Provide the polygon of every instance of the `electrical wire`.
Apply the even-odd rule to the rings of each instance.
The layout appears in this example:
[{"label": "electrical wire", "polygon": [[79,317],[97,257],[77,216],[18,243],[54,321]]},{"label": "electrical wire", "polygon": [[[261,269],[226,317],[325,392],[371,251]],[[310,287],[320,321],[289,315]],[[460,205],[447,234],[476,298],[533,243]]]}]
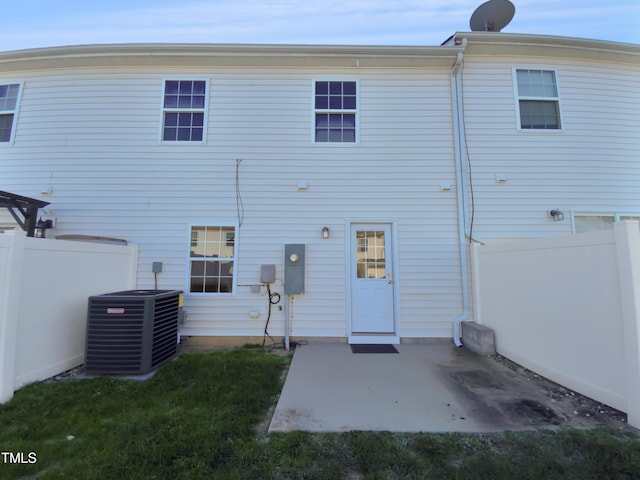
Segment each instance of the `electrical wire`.
[{"label": "electrical wire", "polygon": [[268,312],[267,319],[265,325],[263,337],[263,341],[262,346],[265,346],[267,336],[271,339],[272,343],[272,349],[277,343],[269,333],[268,328],[271,317],[272,311],[272,306],[279,303],[281,299],[280,294],[276,292],[272,293],[270,288],[270,284],[267,282],[268,307]]},{"label": "electrical wire", "polygon": [[[473,231],[475,216],[475,202],[473,180],[472,171],[472,167],[467,139],[467,127],[465,117],[464,119],[465,111],[463,107],[462,111],[463,121],[463,128],[465,151],[467,160],[469,185],[470,201],[470,208],[469,235],[469,243],[473,243]],[[464,94],[464,59],[461,64],[460,85],[460,93],[462,97]]]},{"label": "electrical wire", "polygon": [[[262,347],[265,348],[266,340],[267,336],[271,341],[271,345],[268,346],[269,351],[273,351],[277,349],[285,349],[285,345],[284,340],[278,342],[269,334],[268,329],[271,317],[272,310],[272,306],[281,302],[281,295],[276,292],[271,293],[270,284],[266,284],[267,288],[268,302],[268,313],[265,325],[263,337]],[[291,350],[301,346],[309,344],[306,340],[299,341],[291,341],[289,345]]]},{"label": "electrical wire", "polygon": [[244,217],[244,207],[241,195],[240,188],[240,183],[239,170],[240,164],[243,160],[238,158],[236,161],[235,179],[236,197],[236,203],[238,222],[239,229],[242,225]]}]

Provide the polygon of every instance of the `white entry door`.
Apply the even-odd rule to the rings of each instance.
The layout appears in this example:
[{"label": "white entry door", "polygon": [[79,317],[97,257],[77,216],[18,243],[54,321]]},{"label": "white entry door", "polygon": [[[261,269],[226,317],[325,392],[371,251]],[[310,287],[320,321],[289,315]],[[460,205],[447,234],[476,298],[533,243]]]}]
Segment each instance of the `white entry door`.
[{"label": "white entry door", "polygon": [[351,335],[361,334],[366,335],[395,334],[393,269],[392,265],[391,224],[352,224],[350,235],[351,252],[350,259],[351,311]]}]

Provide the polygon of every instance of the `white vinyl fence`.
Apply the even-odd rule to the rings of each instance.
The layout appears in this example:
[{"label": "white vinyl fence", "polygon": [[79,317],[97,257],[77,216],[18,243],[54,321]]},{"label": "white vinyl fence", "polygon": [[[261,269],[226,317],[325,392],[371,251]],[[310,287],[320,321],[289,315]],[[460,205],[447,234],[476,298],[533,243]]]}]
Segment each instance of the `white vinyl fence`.
[{"label": "white vinyl fence", "polygon": [[0,404],[10,400],[15,390],[28,383],[45,379],[82,364],[84,359],[88,296],[135,288],[135,279],[138,253],[137,247],[26,237],[23,231],[13,230],[0,235]]},{"label": "white vinyl fence", "polygon": [[640,230],[637,221],[623,221],[615,224],[613,230],[562,236],[557,238],[499,241],[473,247],[473,271],[476,321],[494,330],[497,352],[530,369],[556,382],[627,413],[629,424],[640,429]]}]

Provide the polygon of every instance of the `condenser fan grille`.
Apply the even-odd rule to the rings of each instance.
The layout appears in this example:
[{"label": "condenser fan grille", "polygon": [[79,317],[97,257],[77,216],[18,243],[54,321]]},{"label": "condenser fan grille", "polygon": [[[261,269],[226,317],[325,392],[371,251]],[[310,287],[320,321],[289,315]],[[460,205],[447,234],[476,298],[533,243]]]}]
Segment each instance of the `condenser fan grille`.
[{"label": "condenser fan grille", "polygon": [[178,319],[179,315],[181,291],[155,290],[145,291],[134,290],[89,297],[86,345],[85,369],[88,373],[103,374],[135,374],[146,373],[157,367],[177,354]]}]

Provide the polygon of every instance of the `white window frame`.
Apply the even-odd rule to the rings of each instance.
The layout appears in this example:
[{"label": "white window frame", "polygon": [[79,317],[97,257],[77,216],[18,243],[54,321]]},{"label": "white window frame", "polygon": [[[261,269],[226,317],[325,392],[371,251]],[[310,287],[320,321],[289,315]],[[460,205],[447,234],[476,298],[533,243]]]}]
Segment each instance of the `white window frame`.
[{"label": "white window frame", "polygon": [[571,223],[572,233],[576,235],[576,217],[613,217],[615,223],[620,221],[624,218],[621,217],[636,217],[640,220],[640,212],[622,212],[602,211],[600,212],[591,210],[585,211],[577,210],[571,210]]},{"label": "white window frame", "polygon": [[[218,297],[235,297],[237,290],[238,263],[239,227],[238,223],[228,222],[202,221],[200,222],[193,222],[188,224],[187,235],[186,264],[185,295],[201,297],[205,296],[209,297],[213,296]],[[192,267],[191,263],[192,259],[197,257],[191,257],[192,235],[191,235],[193,227],[234,228],[234,242],[233,257],[202,257],[205,258],[217,258],[221,260],[229,260],[233,262],[232,283],[232,287],[231,292],[191,292],[191,275]]]},{"label": "white window frame", "polygon": [[[527,133],[540,133],[551,134],[564,132],[564,121],[563,119],[559,77],[556,69],[544,66],[517,66],[512,69],[512,75],[514,96],[516,112],[516,124],[518,132]],[[556,101],[557,107],[559,128],[555,129],[541,128],[523,128],[521,122],[520,100],[539,101]],[[528,96],[521,96],[519,92],[517,74],[518,70],[543,71],[553,72],[555,78],[555,82],[557,97]]]},{"label": "white window frame", "polygon": [[[351,147],[359,144],[360,140],[360,114],[361,96],[360,83],[358,79],[350,77],[330,76],[313,78],[311,84],[311,141],[314,145],[334,147]],[[355,142],[320,142],[316,141],[316,113],[326,113],[355,114]],[[316,109],[315,103],[316,97],[316,82],[354,82],[356,86],[356,106],[355,110],[349,109]]]},{"label": "white window frame", "polygon": [[[160,143],[164,145],[190,145],[188,144],[199,145],[206,144],[207,140],[207,129],[211,87],[209,79],[198,77],[192,77],[186,75],[178,77],[163,78],[161,85],[160,103],[161,111],[159,139]],[[165,108],[165,97],[166,83],[169,81],[205,81],[205,97],[204,108]],[[203,133],[202,140],[164,140],[165,113],[182,113],[203,113]]]},{"label": "white window frame", "polygon": [[18,85],[18,91],[15,108],[12,110],[0,110],[0,115],[13,114],[10,137],[8,141],[4,142],[0,142],[0,146],[13,145],[15,140],[15,135],[20,107],[21,100],[23,89],[23,82],[7,80],[8,81],[0,81],[0,85],[5,86]]}]

